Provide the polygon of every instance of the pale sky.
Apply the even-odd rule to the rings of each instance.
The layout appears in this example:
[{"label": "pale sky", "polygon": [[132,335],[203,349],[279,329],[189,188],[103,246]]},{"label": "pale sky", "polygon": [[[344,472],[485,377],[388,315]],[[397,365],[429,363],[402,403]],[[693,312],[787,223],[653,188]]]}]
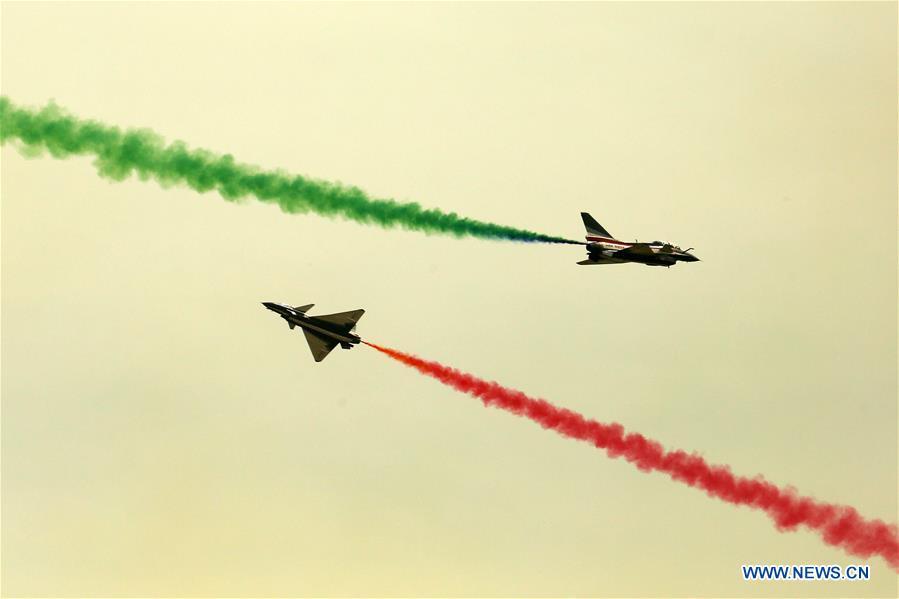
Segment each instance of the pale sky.
[{"label": "pale sky", "polygon": [[[303,340],[259,302],[315,303],[314,314],[366,308],[357,330],[364,338],[445,363],[686,450],[827,501],[853,505],[866,517],[897,520],[897,344],[896,3],[566,4],[2,3],[2,92],[19,105],[40,106],[52,99],[76,115],[126,127],[143,127],[250,163],[359,186],[372,193],[544,233],[581,238],[583,209],[621,239],[664,239],[695,250],[702,262],[665,269],[631,265],[579,268],[584,248],[447,238],[331,220],[133,179],[120,184],[100,179],[87,158],[25,160],[11,145],[2,148],[2,590],[4,596],[438,595],[517,596],[897,596],[897,578],[881,558],[857,559],[806,531],[779,533],[764,513],[733,506],[493,409],[359,346],[315,365]],[[741,564],[783,564],[870,564],[872,580],[858,583],[747,583]]]}]

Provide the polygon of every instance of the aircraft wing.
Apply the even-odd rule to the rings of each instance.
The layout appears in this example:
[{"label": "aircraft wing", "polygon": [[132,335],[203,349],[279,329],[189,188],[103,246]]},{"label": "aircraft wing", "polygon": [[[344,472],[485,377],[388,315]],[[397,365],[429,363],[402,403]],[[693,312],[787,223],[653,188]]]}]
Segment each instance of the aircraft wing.
[{"label": "aircraft wing", "polygon": [[655,253],[648,244],[643,243],[639,243],[615,252],[615,255],[624,257],[629,256],[655,256]]},{"label": "aircraft wing", "polygon": [[318,334],[314,332],[304,328],[303,331],[315,361],[320,362],[338,345],[338,341]]},{"label": "aircraft wing", "polygon": [[618,264],[623,263],[619,260],[592,260],[588,259],[581,261],[577,262],[578,265],[593,265],[614,264]]},{"label": "aircraft wing", "polygon": [[346,331],[350,331],[365,312],[363,309],[326,315],[314,316],[313,318],[344,328]]}]

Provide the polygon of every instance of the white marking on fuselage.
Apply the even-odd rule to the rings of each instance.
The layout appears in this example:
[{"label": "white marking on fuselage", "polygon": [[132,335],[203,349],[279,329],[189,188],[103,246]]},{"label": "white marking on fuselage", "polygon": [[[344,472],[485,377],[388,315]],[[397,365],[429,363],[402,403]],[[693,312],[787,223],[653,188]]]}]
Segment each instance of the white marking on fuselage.
[{"label": "white marking on fuselage", "polygon": [[626,242],[613,239],[594,236],[586,236],[587,242],[591,242],[591,245],[596,245],[602,247],[618,248],[629,247],[635,244]]}]

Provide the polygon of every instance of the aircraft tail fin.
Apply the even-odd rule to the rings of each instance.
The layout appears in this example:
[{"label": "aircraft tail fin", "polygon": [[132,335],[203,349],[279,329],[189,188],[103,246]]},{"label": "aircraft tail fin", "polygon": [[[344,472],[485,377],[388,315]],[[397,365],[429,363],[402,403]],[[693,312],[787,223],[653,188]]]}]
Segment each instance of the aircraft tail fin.
[{"label": "aircraft tail fin", "polygon": [[595,235],[614,239],[614,237],[605,229],[588,213],[582,212],[581,214],[587,233],[591,235]]}]

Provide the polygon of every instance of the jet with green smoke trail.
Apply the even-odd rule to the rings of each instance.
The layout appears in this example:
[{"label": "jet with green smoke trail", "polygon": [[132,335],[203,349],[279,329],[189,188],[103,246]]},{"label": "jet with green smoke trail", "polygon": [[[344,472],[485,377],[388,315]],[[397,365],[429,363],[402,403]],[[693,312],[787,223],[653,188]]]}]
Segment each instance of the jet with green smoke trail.
[{"label": "jet with green smoke trail", "polygon": [[417,203],[373,198],[357,187],[312,179],[279,171],[268,171],[236,161],[230,154],[220,155],[204,149],[192,149],[180,140],[167,144],[159,134],[145,129],[123,129],[95,121],[80,119],[70,115],[52,103],[38,110],[17,106],[4,95],[0,100],[0,143],[17,142],[23,154],[31,158],[47,150],[53,157],[92,156],[99,175],[119,182],[136,173],[142,180],[153,179],[164,185],[185,185],[199,192],[216,191],[224,198],[232,201],[247,197],[276,204],[286,213],[314,213],[387,228],[399,227],[422,232],[512,241],[577,244],[581,242],[468,218],[434,209],[426,209]]}]

